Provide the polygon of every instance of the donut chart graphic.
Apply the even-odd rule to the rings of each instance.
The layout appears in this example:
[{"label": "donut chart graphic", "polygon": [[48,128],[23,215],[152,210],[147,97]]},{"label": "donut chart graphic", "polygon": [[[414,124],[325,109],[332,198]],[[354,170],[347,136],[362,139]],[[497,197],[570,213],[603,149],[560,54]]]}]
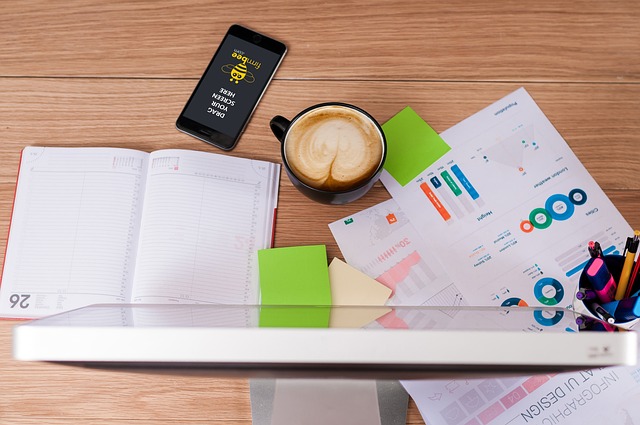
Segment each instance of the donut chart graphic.
[{"label": "donut chart graphic", "polygon": [[570,191],[569,194],[570,201],[575,205],[581,205],[585,204],[587,200],[587,196],[585,192],[581,189],[576,188]]},{"label": "donut chart graphic", "polygon": [[573,214],[575,210],[574,204],[573,204],[568,196],[559,194],[556,194],[549,197],[545,203],[545,208],[549,213],[553,219],[557,220],[562,221],[569,219]]},{"label": "donut chart graphic", "polygon": [[528,233],[532,232],[534,229],[534,227],[531,221],[527,220],[526,220],[522,222],[521,221],[520,228],[523,232]]},{"label": "donut chart graphic", "polygon": [[545,277],[536,282],[534,286],[534,295],[538,301],[545,305],[552,306],[559,304],[562,300],[564,296],[564,289],[562,285],[558,280],[549,277]]},{"label": "donut chart graphic", "polygon": [[535,319],[540,325],[545,326],[552,326],[560,322],[564,315],[564,311],[555,311],[553,316],[550,316],[550,312],[540,310],[536,310],[533,315]]},{"label": "donut chart graphic", "polygon": [[527,307],[528,305],[525,301],[519,298],[514,297],[506,300],[500,305],[503,307],[510,307],[512,306]]},{"label": "donut chart graphic", "polygon": [[564,221],[569,219],[574,215],[576,206],[584,205],[587,201],[587,195],[585,191],[579,188],[575,188],[570,191],[568,195],[560,194],[554,194],[548,197],[543,208],[541,207],[533,209],[529,214],[528,219],[521,221],[520,226],[521,231],[525,233],[530,233],[535,229],[543,230],[549,228],[554,220],[559,221]]},{"label": "donut chart graphic", "polygon": [[550,213],[544,208],[536,208],[530,213],[529,217],[529,221],[533,226],[534,228],[541,229],[545,229],[549,227],[552,223],[553,219]]}]

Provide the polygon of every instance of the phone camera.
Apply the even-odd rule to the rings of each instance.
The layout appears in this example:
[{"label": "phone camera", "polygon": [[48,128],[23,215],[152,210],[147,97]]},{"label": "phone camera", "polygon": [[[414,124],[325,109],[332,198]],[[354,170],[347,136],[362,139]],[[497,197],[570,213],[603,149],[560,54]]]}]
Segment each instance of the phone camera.
[{"label": "phone camera", "polygon": [[256,34],[255,36],[254,34],[252,38],[254,43],[256,43],[256,44],[261,42],[262,41],[262,37],[261,36]]}]

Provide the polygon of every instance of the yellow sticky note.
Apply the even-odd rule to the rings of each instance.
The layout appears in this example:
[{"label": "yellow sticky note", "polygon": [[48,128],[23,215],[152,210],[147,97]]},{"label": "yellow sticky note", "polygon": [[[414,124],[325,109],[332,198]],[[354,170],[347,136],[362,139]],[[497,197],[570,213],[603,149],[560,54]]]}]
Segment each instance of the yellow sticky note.
[{"label": "yellow sticky note", "polygon": [[372,308],[342,308],[336,307],[332,310],[329,327],[361,327],[377,319],[391,310],[383,306],[391,294],[391,289],[383,285],[339,259],[334,257],[329,267],[329,274],[332,302],[333,306],[372,306]]},{"label": "yellow sticky note", "polygon": [[332,305],[373,305],[377,306],[384,305],[391,294],[392,290],[339,259],[334,257],[329,267],[329,276],[331,288]]}]

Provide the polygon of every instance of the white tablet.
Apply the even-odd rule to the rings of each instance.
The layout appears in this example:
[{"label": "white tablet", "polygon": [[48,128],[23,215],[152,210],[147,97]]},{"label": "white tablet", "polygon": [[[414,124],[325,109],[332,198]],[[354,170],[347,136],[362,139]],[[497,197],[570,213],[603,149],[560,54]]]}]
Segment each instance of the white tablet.
[{"label": "white tablet", "polygon": [[563,309],[516,307],[485,308],[467,307],[366,307],[179,305],[95,305],[47,317],[16,326],[14,330],[14,355],[17,360],[63,362],[93,366],[182,369],[187,368],[205,369],[219,375],[232,374],[281,377],[298,376],[353,377],[404,379],[449,376],[453,374],[540,373],[619,365],[634,365],[637,359],[637,335]]}]

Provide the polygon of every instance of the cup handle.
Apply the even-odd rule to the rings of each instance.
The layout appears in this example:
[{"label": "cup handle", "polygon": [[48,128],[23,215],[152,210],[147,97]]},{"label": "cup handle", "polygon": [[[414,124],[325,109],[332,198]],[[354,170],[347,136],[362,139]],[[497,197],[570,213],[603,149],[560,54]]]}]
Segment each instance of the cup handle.
[{"label": "cup handle", "polygon": [[278,140],[282,143],[284,142],[284,135],[286,131],[290,124],[290,121],[283,117],[278,115],[272,118],[270,122],[270,127],[273,133]]}]

